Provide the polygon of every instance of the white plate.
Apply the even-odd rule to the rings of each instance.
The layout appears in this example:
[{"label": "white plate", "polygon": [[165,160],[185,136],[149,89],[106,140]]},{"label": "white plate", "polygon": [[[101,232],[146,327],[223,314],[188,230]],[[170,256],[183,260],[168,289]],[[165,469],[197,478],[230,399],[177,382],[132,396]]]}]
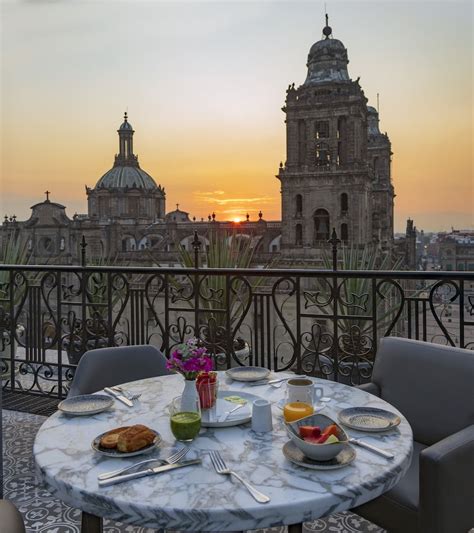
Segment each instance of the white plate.
[{"label": "white plate", "polygon": [[103,395],[93,394],[88,394],[86,395],[79,395],[66,399],[59,403],[58,408],[59,410],[68,415],[75,416],[93,415],[104,411],[113,405],[114,401],[111,397]]},{"label": "white plate", "polygon": [[227,376],[236,381],[249,382],[259,381],[266,379],[270,375],[271,371],[268,369],[263,367],[249,366],[242,366],[233,368],[226,371]]},{"label": "white plate", "polygon": [[94,451],[100,454],[108,457],[119,458],[124,458],[131,457],[151,452],[151,451],[155,450],[162,440],[160,434],[154,430],[150,430],[155,433],[155,437],[152,443],[139,450],[132,452],[121,452],[116,449],[104,448],[100,445],[100,439],[108,432],[105,432],[99,435],[92,441],[91,446]]},{"label": "white plate", "polygon": [[[247,423],[251,420],[252,408],[252,402],[258,399],[262,399],[261,397],[253,394],[241,391],[223,390],[218,392],[216,405],[214,408],[202,410],[201,415],[201,427],[229,427]],[[218,418],[238,405],[237,403],[231,402],[223,399],[230,396],[238,396],[248,401],[244,406],[228,416],[224,422],[218,422]]]}]

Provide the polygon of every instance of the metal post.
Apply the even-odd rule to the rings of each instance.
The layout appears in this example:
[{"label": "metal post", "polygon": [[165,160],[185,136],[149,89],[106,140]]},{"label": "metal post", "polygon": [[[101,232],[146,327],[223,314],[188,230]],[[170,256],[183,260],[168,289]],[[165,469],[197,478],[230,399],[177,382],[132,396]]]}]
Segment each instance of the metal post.
[{"label": "metal post", "polygon": [[195,268],[199,268],[199,256],[201,244],[197,231],[195,231],[194,234],[194,239],[191,244],[192,244],[194,251],[194,264]]},{"label": "metal post", "polygon": [[87,262],[86,257],[86,248],[88,244],[87,243],[85,239],[85,237],[83,234],[82,239],[80,244],[81,250],[81,266],[85,267]]},{"label": "metal post", "polygon": [[[332,351],[334,374],[334,381],[338,382],[338,375],[339,371],[338,362],[338,351],[339,347],[338,342],[339,341],[338,334],[338,278],[335,276],[332,281],[332,290],[333,312],[332,320],[333,326],[333,334]],[[337,273],[337,262],[338,246],[341,241],[338,238],[335,228],[333,227],[331,238],[328,243],[332,245],[332,261],[333,271]]]},{"label": "metal post", "polygon": [[332,234],[331,235],[331,239],[328,240],[328,243],[332,245],[332,257],[333,271],[337,271],[338,250],[338,246],[341,242],[341,241],[337,236],[336,230],[333,226]]},{"label": "metal post", "polygon": [[[195,337],[199,337],[199,276],[197,273],[194,277],[194,306],[195,332]],[[199,238],[197,231],[194,231],[194,239],[192,244],[194,251],[194,258],[195,270],[199,269],[199,253],[201,244]]]}]

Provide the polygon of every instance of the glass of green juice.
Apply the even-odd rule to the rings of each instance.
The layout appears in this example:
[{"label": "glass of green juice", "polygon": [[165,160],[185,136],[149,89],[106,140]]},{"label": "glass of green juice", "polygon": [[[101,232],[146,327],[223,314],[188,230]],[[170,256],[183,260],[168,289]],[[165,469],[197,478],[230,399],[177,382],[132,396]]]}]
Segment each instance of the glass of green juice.
[{"label": "glass of green juice", "polygon": [[186,410],[181,409],[181,396],[173,399],[170,406],[170,424],[171,430],[175,438],[179,441],[188,442],[193,440],[199,433],[201,426],[201,415],[200,402],[198,397],[191,405],[187,405]]}]

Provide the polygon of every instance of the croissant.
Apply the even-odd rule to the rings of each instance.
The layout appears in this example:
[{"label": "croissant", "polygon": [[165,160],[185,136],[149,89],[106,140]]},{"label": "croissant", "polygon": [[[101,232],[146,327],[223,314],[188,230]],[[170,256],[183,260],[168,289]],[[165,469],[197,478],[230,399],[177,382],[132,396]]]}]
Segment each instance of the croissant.
[{"label": "croissant", "polygon": [[156,435],[146,426],[138,424],[129,428],[125,431],[119,433],[117,443],[117,449],[121,452],[133,452],[139,450],[152,443]]}]

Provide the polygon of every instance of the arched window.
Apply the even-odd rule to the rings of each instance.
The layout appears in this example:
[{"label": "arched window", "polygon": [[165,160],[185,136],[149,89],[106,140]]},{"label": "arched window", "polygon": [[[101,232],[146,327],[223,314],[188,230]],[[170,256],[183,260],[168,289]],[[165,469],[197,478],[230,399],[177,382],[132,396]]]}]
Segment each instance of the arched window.
[{"label": "arched window", "polygon": [[302,225],[301,224],[297,224],[295,230],[295,241],[296,245],[302,245],[303,237]]},{"label": "arched window", "polygon": [[326,143],[321,142],[316,144],[315,155],[315,162],[316,166],[327,166],[331,163],[331,158],[330,154],[329,147]]},{"label": "arched window", "polygon": [[296,213],[297,215],[301,215],[303,210],[303,198],[301,194],[297,194],[295,198],[296,209]]},{"label": "arched window", "polygon": [[341,239],[343,242],[347,242],[349,240],[348,233],[348,226],[346,223],[342,223],[344,224],[341,224]]},{"label": "arched window", "polygon": [[329,213],[324,209],[317,209],[314,214],[314,221],[315,241],[325,241],[329,240],[330,230],[329,232],[330,224]]},{"label": "arched window", "polygon": [[347,213],[348,209],[348,197],[347,193],[342,193],[340,196],[340,204],[341,212],[342,214]]}]

